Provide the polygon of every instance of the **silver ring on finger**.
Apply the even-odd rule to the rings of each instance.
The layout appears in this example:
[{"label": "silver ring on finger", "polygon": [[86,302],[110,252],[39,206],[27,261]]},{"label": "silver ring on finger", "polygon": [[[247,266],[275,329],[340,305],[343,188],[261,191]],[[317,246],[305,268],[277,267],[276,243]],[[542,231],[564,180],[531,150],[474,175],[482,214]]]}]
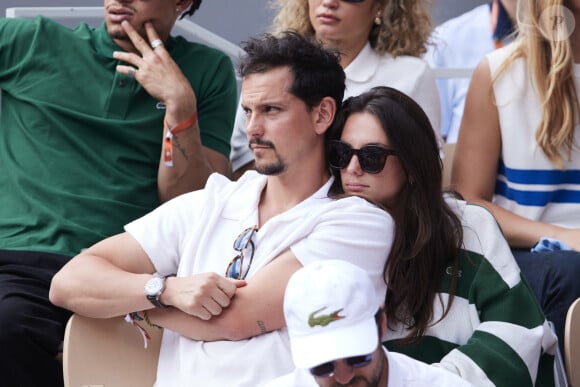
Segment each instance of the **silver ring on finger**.
[{"label": "silver ring on finger", "polygon": [[127,73],[127,76],[130,78],[134,78],[135,76],[135,70],[133,69],[129,69]]},{"label": "silver ring on finger", "polygon": [[152,49],[154,49],[159,46],[163,45],[163,41],[159,39],[158,39],[151,41],[151,45]]}]

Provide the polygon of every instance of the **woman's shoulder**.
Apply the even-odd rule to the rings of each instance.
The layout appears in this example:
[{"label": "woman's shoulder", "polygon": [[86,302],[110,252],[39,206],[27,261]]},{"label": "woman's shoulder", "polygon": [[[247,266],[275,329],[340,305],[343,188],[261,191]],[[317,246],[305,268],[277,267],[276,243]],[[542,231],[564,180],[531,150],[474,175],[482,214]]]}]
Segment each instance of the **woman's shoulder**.
[{"label": "woman's shoulder", "polygon": [[2,43],[11,44],[18,44],[19,41],[26,41],[29,47],[31,39],[43,39],[46,41],[50,41],[62,36],[66,38],[73,36],[74,32],[82,27],[88,28],[85,23],[81,23],[74,29],[69,28],[54,20],[41,15],[34,18],[0,18],[0,30],[2,37],[8,39]]},{"label": "woman's shoulder", "polygon": [[479,232],[484,232],[487,228],[496,229],[499,233],[499,224],[493,214],[484,206],[474,203],[469,202],[450,196],[446,196],[445,201],[452,210],[459,218],[464,229],[469,229],[482,230]]},{"label": "woman's shoulder", "polygon": [[379,84],[384,84],[395,88],[409,95],[418,101],[423,107],[425,101],[418,100],[416,95],[418,88],[424,92],[427,90],[437,95],[434,72],[425,60],[417,57],[402,55],[393,58],[390,54],[383,54],[380,58],[377,68],[377,72],[374,80]]},{"label": "woman's shoulder", "polygon": [[[518,48],[521,43],[517,41],[513,42],[505,46],[491,52],[485,55],[486,60],[489,64],[491,72],[493,74],[498,70],[502,63],[508,59],[514,52]],[[517,58],[516,60],[523,60],[523,58]]]},{"label": "woman's shoulder", "polygon": [[379,59],[382,66],[393,66],[406,67],[410,71],[429,71],[430,67],[428,63],[423,59],[418,57],[407,55],[399,55],[395,57],[388,53],[384,53],[386,54],[379,55]]}]

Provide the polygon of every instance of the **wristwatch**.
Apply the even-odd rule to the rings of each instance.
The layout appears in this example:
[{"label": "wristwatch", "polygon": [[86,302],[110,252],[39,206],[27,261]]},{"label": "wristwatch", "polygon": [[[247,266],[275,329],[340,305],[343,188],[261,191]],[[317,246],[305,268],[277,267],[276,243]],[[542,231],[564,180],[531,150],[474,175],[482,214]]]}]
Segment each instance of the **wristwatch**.
[{"label": "wristwatch", "polygon": [[145,291],[145,294],[147,298],[155,307],[162,308],[166,306],[160,302],[159,298],[165,288],[165,281],[166,277],[161,276],[156,273],[153,278],[152,278],[146,283],[144,287]]}]

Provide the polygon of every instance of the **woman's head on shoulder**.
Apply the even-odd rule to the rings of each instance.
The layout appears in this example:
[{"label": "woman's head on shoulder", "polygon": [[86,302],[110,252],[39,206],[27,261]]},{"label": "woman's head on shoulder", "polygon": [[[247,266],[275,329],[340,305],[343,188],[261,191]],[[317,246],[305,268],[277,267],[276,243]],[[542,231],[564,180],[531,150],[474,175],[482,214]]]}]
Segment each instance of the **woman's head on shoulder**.
[{"label": "woman's head on shoulder", "polygon": [[331,195],[357,195],[381,205],[393,216],[395,223],[395,234],[391,251],[384,269],[384,276],[389,288],[389,295],[385,301],[385,307],[391,321],[401,323],[410,328],[409,338],[413,340],[423,335],[433,315],[433,303],[441,278],[447,267],[453,266],[452,284],[450,289],[451,303],[458,278],[458,257],[463,238],[461,221],[446,202],[441,191],[442,167],[437,140],[429,119],[419,105],[404,93],[388,87],[376,87],[360,95],[349,98],[344,102],[327,134],[327,158],[335,179],[330,191]]},{"label": "woman's head on shoulder", "polygon": [[329,161],[336,179],[332,191],[362,196],[391,210],[410,201],[428,201],[440,197],[442,168],[437,141],[428,117],[415,101],[400,91],[389,87],[376,87],[360,95],[350,98],[345,101],[327,135]]}]

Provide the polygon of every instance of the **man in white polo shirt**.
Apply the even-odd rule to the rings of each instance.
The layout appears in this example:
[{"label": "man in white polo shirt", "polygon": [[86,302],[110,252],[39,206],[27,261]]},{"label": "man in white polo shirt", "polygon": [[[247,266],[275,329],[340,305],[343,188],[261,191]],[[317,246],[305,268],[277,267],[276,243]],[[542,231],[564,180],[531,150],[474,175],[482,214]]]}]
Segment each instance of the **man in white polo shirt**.
[{"label": "man in white polo shirt", "polygon": [[336,53],[325,50],[318,43],[293,33],[278,37],[270,35],[250,40],[244,45],[246,55],[241,59],[242,95],[256,167],[234,182],[219,174],[212,174],[204,189],[179,196],[125,227],[126,232],[99,242],[71,260],[53,279],[50,296],[54,303],[84,315],[103,318],[136,312],[150,330],[164,327],[155,387],[196,386],[217,386],[254,387],[294,369],[282,308],[284,292],[289,277],[303,265],[340,256],[363,268],[372,278],[377,293],[386,293],[382,271],[392,243],[393,221],[385,211],[358,197],[330,199],[327,193],[333,181],[325,159],[325,135],[343,98],[345,77]]}]

